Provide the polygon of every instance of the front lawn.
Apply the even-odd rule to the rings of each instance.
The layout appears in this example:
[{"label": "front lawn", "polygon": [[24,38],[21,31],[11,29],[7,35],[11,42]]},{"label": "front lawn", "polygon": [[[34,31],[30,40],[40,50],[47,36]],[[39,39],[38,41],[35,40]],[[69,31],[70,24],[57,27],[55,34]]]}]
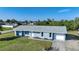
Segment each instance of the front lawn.
[{"label": "front lawn", "polygon": [[8,33],[2,34],[1,33],[0,38],[4,38],[11,37],[15,36],[13,32]]},{"label": "front lawn", "polygon": [[12,30],[13,28],[6,27],[2,27],[1,29],[0,27],[0,31]]},{"label": "front lawn", "polygon": [[[27,39],[27,37],[19,37],[20,38],[16,37],[14,35],[13,33],[6,33],[6,34],[2,34],[2,35],[0,35],[0,38],[1,40],[0,40],[0,51],[42,51],[43,49],[47,49],[51,47],[52,42],[49,41],[39,41],[39,40]],[[10,38],[10,37],[13,37],[13,38]],[[6,40],[5,38],[7,38]],[[7,40],[7,39],[9,39]],[[3,39],[3,40],[2,40]],[[5,40],[4,39],[5,39]]]}]

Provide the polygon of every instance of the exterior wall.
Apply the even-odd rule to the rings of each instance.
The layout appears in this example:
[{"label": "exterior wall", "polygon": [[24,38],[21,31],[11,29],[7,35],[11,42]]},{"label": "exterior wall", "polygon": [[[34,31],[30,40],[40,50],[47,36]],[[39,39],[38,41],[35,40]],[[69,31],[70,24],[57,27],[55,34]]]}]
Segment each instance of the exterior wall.
[{"label": "exterior wall", "polygon": [[52,39],[57,40],[63,40],[64,41],[66,37],[66,35],[64,34],[60,34],[52,33],[51,32],[51,37],[49,36],[50,34],[48,33],[44,33],[43,31],[43,36],[41,36],[41,32],[35,32],[23,31],[17,31],[15,32],[16,36],[28,36],[33,37],[44,38],[54,40]]},{"label": "exterior wall", "polygon": [[31,33],[32,35],[30,36],[34,37],[43,38],[52,39],[53,37],[53,33],[51,33],[51,37],[49,37],[49,33],[44,33],[43,31],[43,36],[41,36],[41,32],[37,33],[33,32]]},{"label": "exterior wall", "polygon": [[15,35],[18,36],[31,36],[31,32],[27,31],[15,31]]},{"label": "exterior wall", "polygon": [[28,36],[32,37],[32,33],[30,31],[29,34],[26,34],[25,31],[18,31],[20,32],[16,31],[15,34],[15,36]]},{"label": "exterior wall", "polygon": [[43,38],[52,39],[53,33],[51,33],[51,38],[50,35],[49,37],[50,33],[44,33],[44,34]]},{"label": "exterior wall", "polygon": [[64,41],[66,37],[66,35],[64,34],[56,34],[54,35],[56,40],[60,40]]},{"label": "exterior wall", "polygon": [[15,36],[18,36],[15,34],[17,34],[15,30],[14,32]]},{"label": "exterior wall", "polygon": [[[52,39],[53,34],[51,32],[51,37],[49,37],[49,33],[44,33],[43,31],[43,36],[41,36],[41,32],[29,32],[29,34],[26,34],[25,31],[16,31],[15,34],[17,36],[27,36],[34,37],[43,38]],[[27,30],[27,32],[28,32],[28,31]]]},{"label": "exterior wall", "polygon": [[25,32],[25,36],[29,36],[32,37],[32,33],[30,31],[29,34],[26,34]]},{"label": "exterior wall", "polygon": [[38,33],[32,32],[32,37],[37,37],[41,38],[41,33],[40,32]]}]

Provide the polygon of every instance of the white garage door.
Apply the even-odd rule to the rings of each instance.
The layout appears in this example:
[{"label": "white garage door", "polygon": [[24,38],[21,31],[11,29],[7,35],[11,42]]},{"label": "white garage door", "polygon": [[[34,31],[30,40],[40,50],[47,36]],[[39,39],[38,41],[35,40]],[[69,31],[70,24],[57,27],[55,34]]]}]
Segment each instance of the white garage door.
[{"label": "white garage door", "polygon": [[65,38],[65,34],[56,34],[56,40],[63,40],[64,42]]}]

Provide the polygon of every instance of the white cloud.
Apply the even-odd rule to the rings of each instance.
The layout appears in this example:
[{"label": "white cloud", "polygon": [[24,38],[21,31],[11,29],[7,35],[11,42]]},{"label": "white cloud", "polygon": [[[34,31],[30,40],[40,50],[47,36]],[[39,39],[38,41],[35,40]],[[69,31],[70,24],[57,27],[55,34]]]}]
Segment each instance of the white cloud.
[{"label": "white cloud", "polygon": [[71,10],[69,9],[63,9],[58,11],[59,13],[68,12]]}]

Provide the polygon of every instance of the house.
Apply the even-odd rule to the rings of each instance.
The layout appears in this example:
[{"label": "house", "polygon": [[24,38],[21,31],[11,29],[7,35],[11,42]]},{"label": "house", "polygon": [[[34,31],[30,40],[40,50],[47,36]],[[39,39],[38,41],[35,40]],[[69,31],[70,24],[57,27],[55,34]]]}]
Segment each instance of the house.
[{"label": "house", "polygon": [[7,24],[3,24],[0,26],[5,27],[13,28],[17,26],[17,24],[12,23],[14,24],[5,23]]},{"label": "house", "polygon": [[0,26],[2,25],[6,25],[5,24],[4,22],[0,22]]},{"label": "house", "polygon": [[0,25],[3,27],[13,28],[13,26],[11,25]]},{"label": "house", "polygon": [[15,35],[16,36],[24,36],[35,37],[48,39],[53,40],[65,40],[66,38],[67,31],[65,26],[27,26],[23,25],[25,26],[22,25],[20,26],[18,26],[18,27],[14,29]]}]

